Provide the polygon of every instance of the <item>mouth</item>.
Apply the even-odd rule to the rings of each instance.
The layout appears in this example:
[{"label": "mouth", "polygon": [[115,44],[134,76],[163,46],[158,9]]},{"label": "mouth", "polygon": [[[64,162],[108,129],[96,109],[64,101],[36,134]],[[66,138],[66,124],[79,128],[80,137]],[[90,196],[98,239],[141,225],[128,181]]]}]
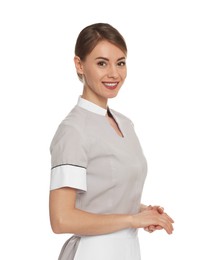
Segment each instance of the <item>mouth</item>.
[{"label": "mouth", "polygon": [[117,88],[119,82],[103,82],[103,85],[108,89],[113,90]]}]

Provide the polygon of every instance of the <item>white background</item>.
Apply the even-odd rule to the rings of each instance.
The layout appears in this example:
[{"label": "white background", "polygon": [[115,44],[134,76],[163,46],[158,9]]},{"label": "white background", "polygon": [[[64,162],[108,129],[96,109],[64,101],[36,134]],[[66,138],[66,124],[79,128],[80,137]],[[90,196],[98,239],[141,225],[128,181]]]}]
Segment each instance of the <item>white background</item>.
[{"label": "white background", "polygon": [[143,195],[143,202],[149,204],[161,204],[175,220],[173,235],[169,236],[163,231],[150,234],[140,230],[139,235],[143,260],[159,259],[163,260],[192,259],[210,259],[209,247],[210,191],[209,193],[210,155],[210,99],[208,90],[210,86],[210,13],[209,1],[180,0],[122,1],[116,0],[90,1],[6,0],[0,2],[0,116],[1,124],[0,145],[1,175],[0,200],[0,230],[1,242],[0,259],[56,260],[61,247],[69,235],[56,235],[52,233],[49,222],[48,203],[50,172],[50,159],[49,146],[57,126],[75,104],[82,90],[82,86],[77,78],[73,64],[74,46],[78,34],[83,27],[96,22],[108,22],[117,28],[125,37],[128,47],[128,77],[118,97],[110,102],[110,106],[131,118],[134,124],[148,162],[148,174]]}]

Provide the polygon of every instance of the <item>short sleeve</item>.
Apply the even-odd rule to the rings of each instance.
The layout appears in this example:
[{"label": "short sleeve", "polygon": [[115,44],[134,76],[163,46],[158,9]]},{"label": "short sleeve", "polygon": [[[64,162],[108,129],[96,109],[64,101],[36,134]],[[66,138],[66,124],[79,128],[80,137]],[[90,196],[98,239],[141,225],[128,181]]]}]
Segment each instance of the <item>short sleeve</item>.
[{"label": "short sleeve", "polygon": [[51,160],[51,169],[50,190],[57,189],[63,187],[70,187],[75,188],[81,191],[87,191],[86,179],[87,157],[86,146],[84,137],[81,129],[77,129],[77,128],[70,125],[63,125],[61,124],[58,129],[54,136],[50,146]]}]

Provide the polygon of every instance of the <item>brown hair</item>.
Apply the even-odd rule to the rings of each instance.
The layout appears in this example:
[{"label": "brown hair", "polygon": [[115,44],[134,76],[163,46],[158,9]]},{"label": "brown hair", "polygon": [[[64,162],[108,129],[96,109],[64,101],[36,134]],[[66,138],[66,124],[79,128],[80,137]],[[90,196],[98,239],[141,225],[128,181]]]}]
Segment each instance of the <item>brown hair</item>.
[{"label": "brown hair", "polygon": [[[75,55],[79,57],[80,57],[80,59],[84,61],[87,55],[91,53],[91,52],[100,41],[104,40],[108,41],[116,46],[122,50],[125,54],[126,56],[127,52],[127,48],[126,43],[123,37],[119,32],[119,31],[109,24],[105,23],[95,23],[84,28],[79,34],[76,42],[75,49]],[[78,74],[79,79],[82,80],[82,75]]]}]

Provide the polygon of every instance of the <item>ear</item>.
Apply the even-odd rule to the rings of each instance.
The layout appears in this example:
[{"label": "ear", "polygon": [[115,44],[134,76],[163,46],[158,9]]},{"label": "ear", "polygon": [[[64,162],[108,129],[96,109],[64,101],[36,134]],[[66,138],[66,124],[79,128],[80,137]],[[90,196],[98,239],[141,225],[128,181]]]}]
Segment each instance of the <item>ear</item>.
[{"label": "ear", "polygon": [[76,56],[74,58],[75,67],[78,74],[83,74],[83,67],[80,57]]}]

